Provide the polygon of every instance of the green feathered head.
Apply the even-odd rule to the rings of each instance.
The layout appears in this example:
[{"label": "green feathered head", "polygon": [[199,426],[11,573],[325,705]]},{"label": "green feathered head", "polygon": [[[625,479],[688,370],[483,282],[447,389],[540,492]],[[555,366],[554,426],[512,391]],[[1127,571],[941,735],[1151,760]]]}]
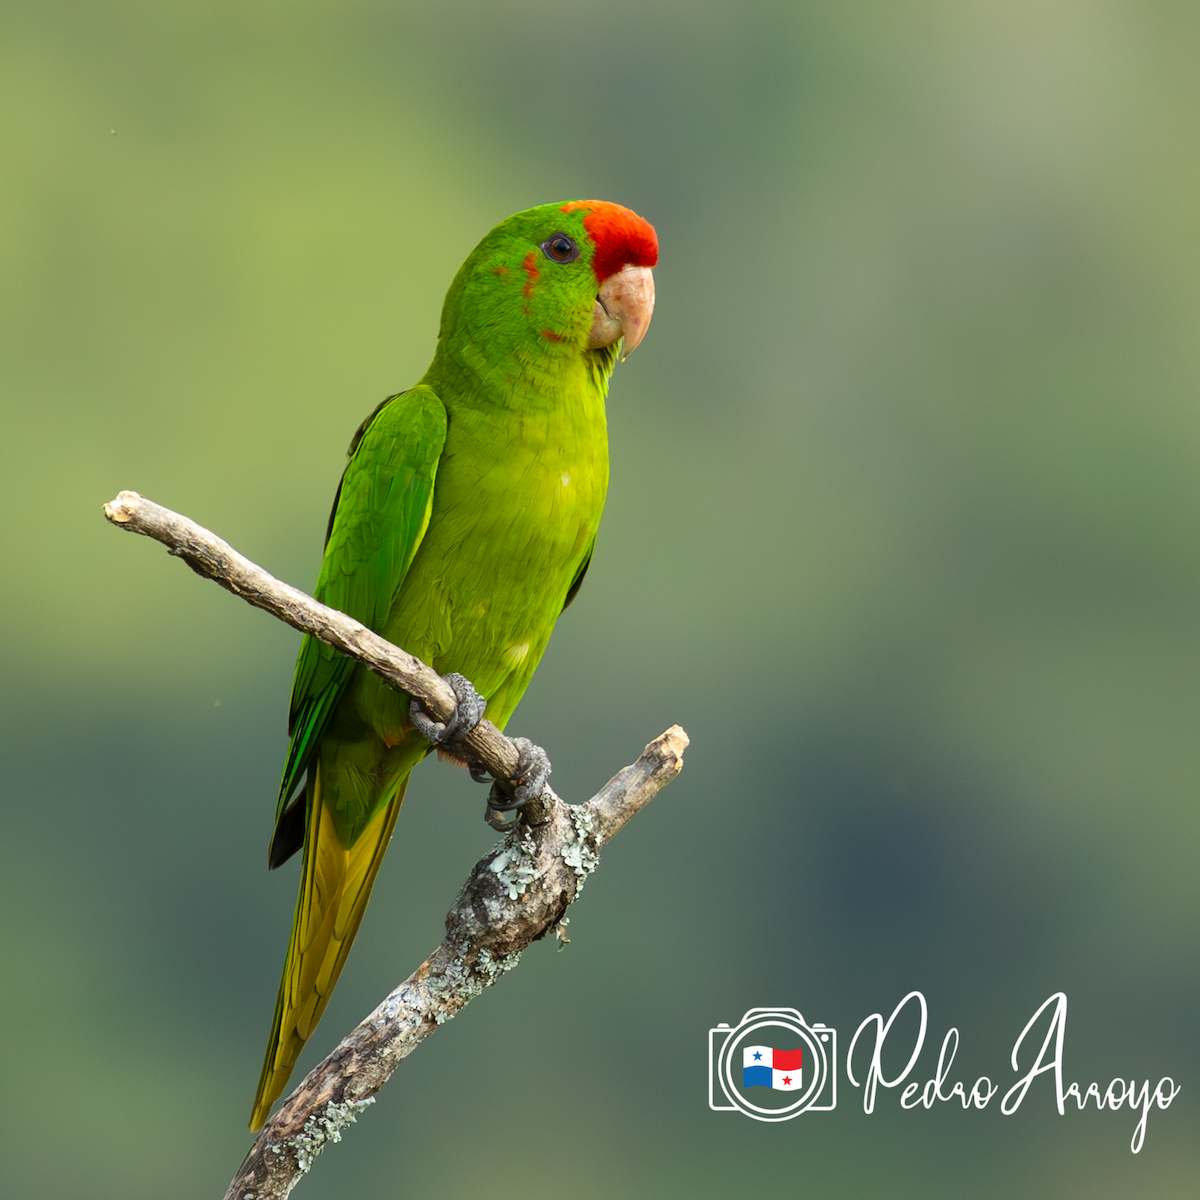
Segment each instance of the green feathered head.
[{"label": "green feathered head", "polygon": [[447,294],[439,335],[439,354],[448,349],[464,360],[492,367],[515,353],[522,359],[581,355],[615,346],[621,339],[627,354],[640,342],[651,320],[654,302],[652,267],[657,263],[657,239],[653,226],[627,208],[604,201],[572,201],[539,206],[513,215],[489,232],[465,261]]}]

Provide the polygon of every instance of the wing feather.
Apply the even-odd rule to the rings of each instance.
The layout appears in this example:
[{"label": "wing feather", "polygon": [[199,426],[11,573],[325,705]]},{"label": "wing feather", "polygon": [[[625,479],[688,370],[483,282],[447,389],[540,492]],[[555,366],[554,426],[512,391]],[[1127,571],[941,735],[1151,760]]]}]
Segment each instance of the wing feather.
[{"label": "wing feather", "polygon": [[[384,623],[429,524],[437,467],[446,439],[447,413],[432,388],[420,386],[386,400],[362,425],[351,445],[351,456],[340,483],[331,518],[323,563],[315,591],[316,598],[377,631]],[[356,664],[307,634],[297,660],[288,725],[291,739],[279,795],[277,822],[300,782]]]}]

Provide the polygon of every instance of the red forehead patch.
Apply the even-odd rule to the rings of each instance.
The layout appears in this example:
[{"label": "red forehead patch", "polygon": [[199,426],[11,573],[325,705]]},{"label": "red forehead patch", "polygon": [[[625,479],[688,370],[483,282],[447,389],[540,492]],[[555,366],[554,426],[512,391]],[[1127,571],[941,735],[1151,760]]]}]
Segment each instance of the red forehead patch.
[{"label": "red forehead patch", "polygon": [[586,213],[583,223],[595,246],[593,269],[599,283],[621,270],[626,265],[653,267],[657,264],[658,246],[655,230],[650,224],[631,210],[615,203],[600,201],[576,201],[562,205],[564,213],[583,209]]}]

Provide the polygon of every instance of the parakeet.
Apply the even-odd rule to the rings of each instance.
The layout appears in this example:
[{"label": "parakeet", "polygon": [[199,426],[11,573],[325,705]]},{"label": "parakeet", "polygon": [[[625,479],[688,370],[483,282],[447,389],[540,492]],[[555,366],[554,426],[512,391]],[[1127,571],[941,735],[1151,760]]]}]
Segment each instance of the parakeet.
[{"label": "parakeet", "polygon": [[[488,233],[464,262],[446,295],[433,363],[415,387],[386,399],[358,428],[333,506],[315,595],[445,674],[461,673],[486,701],[486,717],[503,729],[528,684],[560,612],[573,600],[591,560],[608,481],[605,393],[621,347],[628,353],[642,340],[652,316],[658,247],[654,227],[626,207],[599,201],[569,201],[518,212]],[[269,1042],[250,1125],[261,1126],[322,1014],[356,935],[413,768],[433,747],[410,717],[409,699],[357,664],[307,635],[298,656],[290,707],[290,744],[280,789],[270,865],[276,867],[304,846],[301,884]]]}]

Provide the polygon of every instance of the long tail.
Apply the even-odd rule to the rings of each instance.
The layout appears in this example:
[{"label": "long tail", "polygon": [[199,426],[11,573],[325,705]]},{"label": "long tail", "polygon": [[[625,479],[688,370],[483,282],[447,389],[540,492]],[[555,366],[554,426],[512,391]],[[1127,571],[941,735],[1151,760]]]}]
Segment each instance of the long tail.
[{"label": "long tail", "polygon": [[360,924],[407,787],[407,778],[349,849],[341,845],[328,804],[323,803],[320,769],[316,773],[304,849],[302,880],[271,1031],[250,1123],[251,1131],[260,1128],[286,1084],[303,1045],[317,1025],[340,974]]}]

